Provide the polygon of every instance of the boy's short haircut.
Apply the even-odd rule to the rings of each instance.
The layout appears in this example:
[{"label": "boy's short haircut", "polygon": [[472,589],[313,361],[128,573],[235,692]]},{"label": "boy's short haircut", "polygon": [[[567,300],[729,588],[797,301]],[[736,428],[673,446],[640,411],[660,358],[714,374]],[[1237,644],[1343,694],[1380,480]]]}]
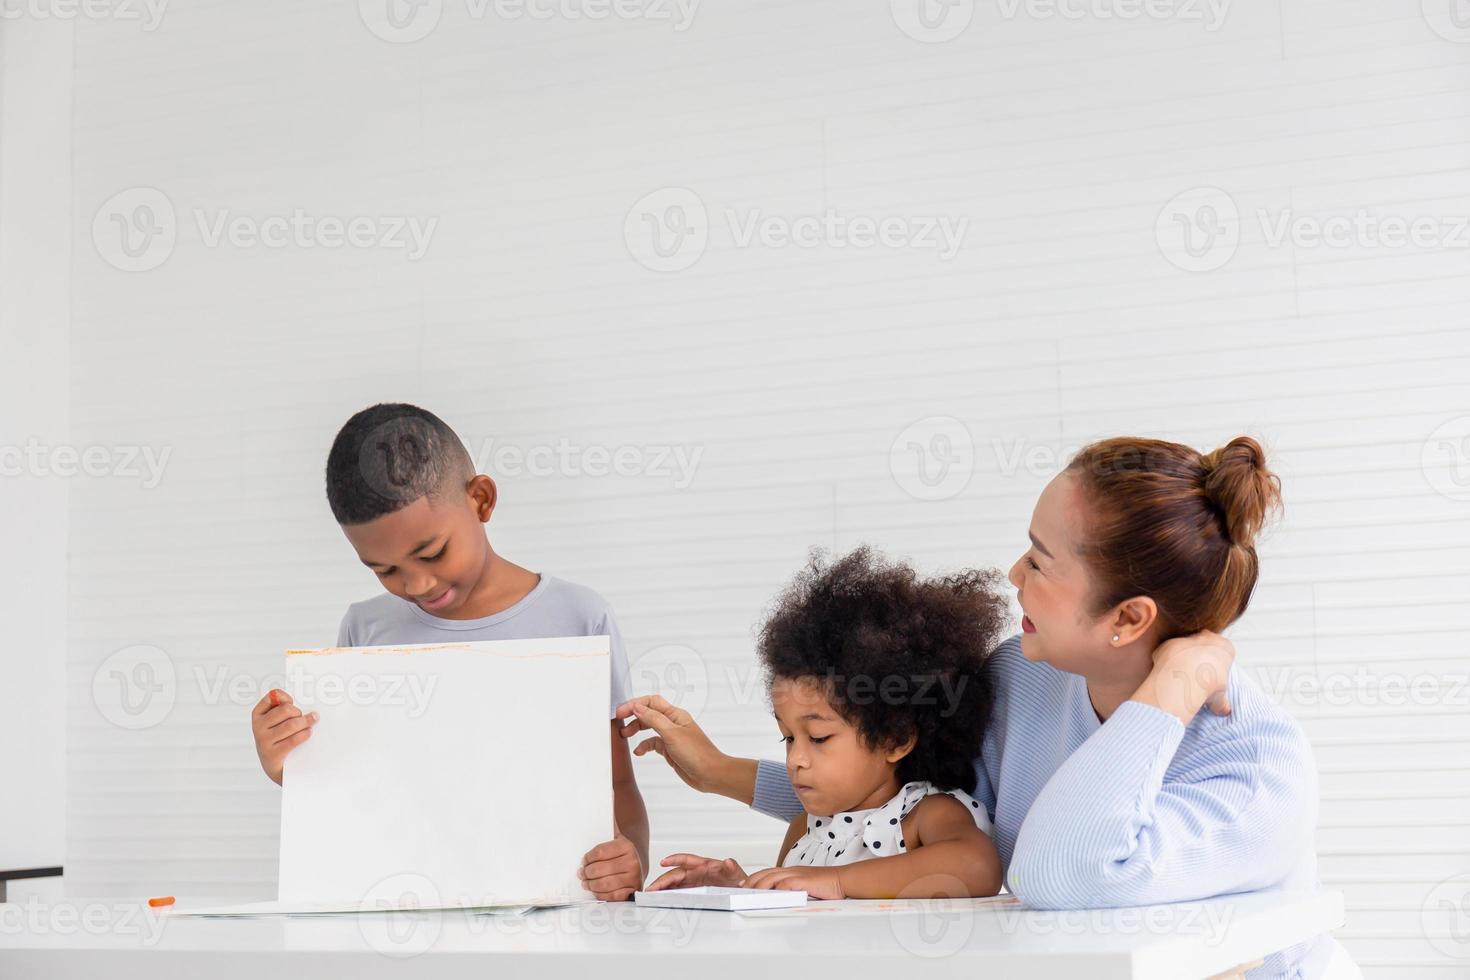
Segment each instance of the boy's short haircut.
[{"label": "boy's short haircut", "polygon": [[330,449],[326,470],[327,498],[334,516],[340,525],[360,525],[401,509],[422,497],[439,498],[451,482],[462,488],[474,475],[474,466],[458,435],[436,415],[416,406],[400,403],[376,404],[353,415],[338,433]]}]

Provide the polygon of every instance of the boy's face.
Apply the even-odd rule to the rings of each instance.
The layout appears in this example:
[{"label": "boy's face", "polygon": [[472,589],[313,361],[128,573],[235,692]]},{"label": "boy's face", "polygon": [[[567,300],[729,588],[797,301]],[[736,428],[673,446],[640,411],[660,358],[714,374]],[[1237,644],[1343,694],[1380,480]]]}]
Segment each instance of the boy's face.
[{"label": "boy's face", "polygon": [[807,813],[820,816],[882,804],[896,792],[894,766],[910,748],[874,749],[861,739],[858,730],[832,707],[819,680],[775,678],[770,691],[773,710],[786,747],[786,762],[789,779]]},{"label": "boy's face", "polygon": [[394,512],[363,524],[341,526],[363,563],[376,574],[386,591],[415,603],[432,615],[453,619],[455,610],[462,608],[480,583],[487,562],[488,544],[482,525],[489,518],[495,499],[494,483],[482,474],[471,481],[463,495],[445,496],[436,502],[425,496]]}]

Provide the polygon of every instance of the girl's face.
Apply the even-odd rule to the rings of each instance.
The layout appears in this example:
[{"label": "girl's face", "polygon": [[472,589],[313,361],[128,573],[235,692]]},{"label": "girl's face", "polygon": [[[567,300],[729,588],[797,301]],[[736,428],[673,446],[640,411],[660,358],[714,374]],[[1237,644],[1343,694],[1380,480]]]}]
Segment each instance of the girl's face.
[{"label": "girl's face", "polygon": [[861,740],[858,729],[833,709],[819,680],[776,678],[771,687],[772,705],[786,749],[786,763],[789,779],[807,813],[820,816],[881,806],[899,791],[894,767],[912,748],[913,743],[885,750],[874,749]]},{"label": "girl's face", "polygon": [[1031,546],[1011,568],[1008,580],[1016,587],[1022,611],[1022,652],[1029,660],[1043,662],[1068,672],[1091,676],[1111,666],[1123,666],[1112,638],[1116,629],[1114,610],[1095,617],[1089,612],[1093,583],[1077,548],[1084,539],[1086,514],[1079,482],[1074,474],[1065,471],[1050,482],[1036,503],[1029,531]]}]

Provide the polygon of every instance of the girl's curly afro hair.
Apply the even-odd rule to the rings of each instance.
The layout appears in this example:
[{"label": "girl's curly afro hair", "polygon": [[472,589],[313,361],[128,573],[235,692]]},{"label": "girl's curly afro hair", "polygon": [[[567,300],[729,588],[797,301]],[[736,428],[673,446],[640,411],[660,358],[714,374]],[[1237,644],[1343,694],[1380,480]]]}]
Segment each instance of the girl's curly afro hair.
[{"label": "girl's curly afro hair", "polygon": [[865,546],[829,562],[815,550],[804,569],[777,598],[758,636],[758,649],[768,681],[811,679],[823,685],[833,708],[855,727],[868,746],[885,749],[916,737],[915,748],[896,765],[898,782],[930,781],[941,789],[975,789],[974,759],[978,757],[993,698],[982,665],[1009,621],[999,573],[992,570],[971,570],[925,579],[906,563],[888,560]]}]

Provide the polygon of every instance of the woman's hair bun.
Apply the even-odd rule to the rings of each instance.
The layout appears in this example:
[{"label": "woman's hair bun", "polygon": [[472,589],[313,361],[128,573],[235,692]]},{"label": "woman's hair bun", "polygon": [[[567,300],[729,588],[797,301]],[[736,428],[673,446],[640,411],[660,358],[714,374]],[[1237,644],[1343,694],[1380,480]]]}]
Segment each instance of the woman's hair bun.
[{"label": "woman's hair bun", "polygon": [[1232,544],[1245,548],[1253,547],[1256,536],[1271,515],[1281,508],[1281,481],[1267,466],[1264,450],[1256,440],[1247,436],[1238,436],[1225,445],[1201,457],[1204,470],[1203,491],[1222,515],[1227,534]]}]

